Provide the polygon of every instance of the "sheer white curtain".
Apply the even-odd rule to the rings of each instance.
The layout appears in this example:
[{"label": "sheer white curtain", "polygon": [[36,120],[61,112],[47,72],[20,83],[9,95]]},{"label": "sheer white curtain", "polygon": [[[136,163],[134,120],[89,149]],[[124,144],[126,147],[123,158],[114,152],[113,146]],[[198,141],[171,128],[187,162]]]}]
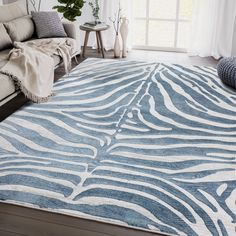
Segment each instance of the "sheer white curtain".
[{"label": "sheer white curtain", "polygon": [[231,56],[232,54],[233,46],[234,30],[236,15],[236,0],[194,0],[193,20],[192,25],[192,33],[189,50],[189,55],[194,56],[201,56],[203,57],[212,56],[217,59],[223,56],[224,57]]},{"label": "sheer white curtain", "polygon": [[115,33],[112,23],[109,19],[110,17],[114,19],[115,14],[119,8],[119,2],[121,5],[122,11],[121,15],[126,17],[128,18],[130,23],[129,27],[130,33],[129,31],[128,44],[129,44],[128,48],[131,48],[132,24],[132,1],[134,0],[100,0],[101,15],[101,19],[104,23],[105,22],[111,26],[109,30],[104,32],[103,31],[103,36],[104,46],[107,50],[114,49]]}]

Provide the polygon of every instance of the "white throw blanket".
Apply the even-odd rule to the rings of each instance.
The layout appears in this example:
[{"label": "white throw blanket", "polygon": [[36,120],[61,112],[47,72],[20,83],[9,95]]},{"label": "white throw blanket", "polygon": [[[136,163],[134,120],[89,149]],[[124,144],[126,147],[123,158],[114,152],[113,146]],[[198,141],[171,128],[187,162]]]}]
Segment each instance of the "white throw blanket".
[{"label": "white throw blanket", "polygon": [[58,55],[62,57],[65,67],[66,72],[68,72],[70,68],[71,56],[71,52],[72,48],[68,39],[63,40],[49,39],[34,41],[30,41],[25,43],[15,42],[14,47],[9,54],[9,60],[5,66],[0,70],[0,73],[7,75],[14,80],[15,83],[24,94],[27,98],[34,102],[39,103],[46,102],[53,95],[52,91],[54,79],[54,61],[51,55]]}]

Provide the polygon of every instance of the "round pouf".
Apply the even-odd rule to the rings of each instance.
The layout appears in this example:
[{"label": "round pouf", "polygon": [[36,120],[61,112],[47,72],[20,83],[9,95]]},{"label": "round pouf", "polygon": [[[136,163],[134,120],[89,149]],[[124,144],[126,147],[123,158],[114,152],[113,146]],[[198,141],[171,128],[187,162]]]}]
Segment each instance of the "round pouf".
[{"label": "round pouf", "polygon": [[220,61],[217,67],[218,74],[223,83],[232,87],[236,89],[236,57],[232,57],[228,58],[224,58],[221,60]]}]

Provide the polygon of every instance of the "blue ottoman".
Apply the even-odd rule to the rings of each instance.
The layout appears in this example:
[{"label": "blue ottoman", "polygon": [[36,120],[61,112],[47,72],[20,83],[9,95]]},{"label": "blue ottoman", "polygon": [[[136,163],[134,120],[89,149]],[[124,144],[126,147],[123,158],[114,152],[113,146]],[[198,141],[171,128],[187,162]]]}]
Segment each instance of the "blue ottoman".
[{"label": "blue ottoman", "polygon": [[221,60],[220,61],[217,67],[218,74],[223,83],[232,87],[236,89],[236,57],[232,57],[228,58],[224,58]]}]

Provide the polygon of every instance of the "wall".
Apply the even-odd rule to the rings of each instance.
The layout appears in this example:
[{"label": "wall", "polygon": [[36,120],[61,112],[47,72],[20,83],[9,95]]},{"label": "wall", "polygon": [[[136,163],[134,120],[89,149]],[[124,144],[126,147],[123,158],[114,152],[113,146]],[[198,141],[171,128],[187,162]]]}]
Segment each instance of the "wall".
[{"label": "wall", "polygon": [[235,19],[234,33],[233,43],[232,48],[232,56],[236,56],[236,21]]},{"label": "wall", "polygon": [[2,0],[3,4],[11,3],[17,1],[15,0]]}]

